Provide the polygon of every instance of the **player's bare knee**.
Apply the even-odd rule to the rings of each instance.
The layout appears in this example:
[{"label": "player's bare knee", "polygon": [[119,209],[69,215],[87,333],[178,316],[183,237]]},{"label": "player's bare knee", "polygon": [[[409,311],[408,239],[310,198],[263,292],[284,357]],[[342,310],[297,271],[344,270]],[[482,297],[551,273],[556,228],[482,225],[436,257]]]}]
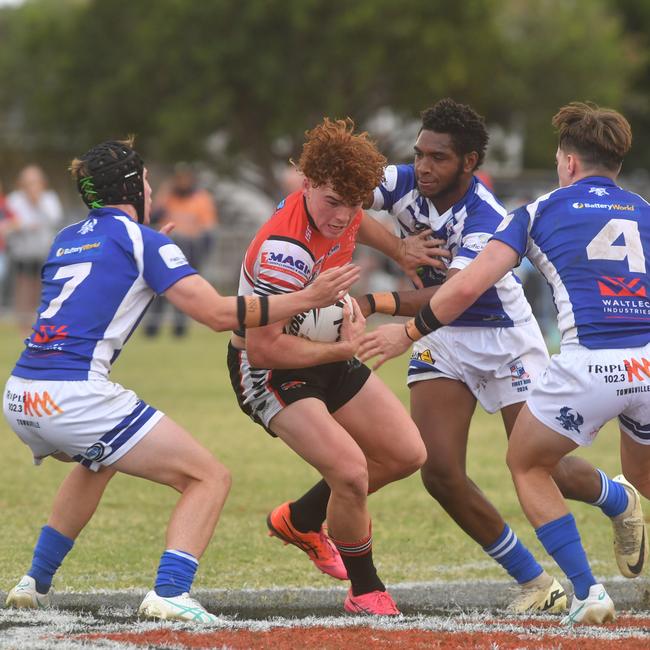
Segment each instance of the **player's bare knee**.
[{"label": "player's bare knee", "polygon": [[229,469],[215,458],[211,458],[210,461],[205,464],[200,473],[200,480],[205,484],[214,488],[216,491],[229,493],[232,482],[232,476]]},{"label": "player's bare knee", "polygon": [[387,473],[391,481],[393,481],[410,476],[423,466],[425,457],[421,456],[416,453],[414,453],[409,456],[405,456],[390,463]]},{"label": "player's bare knee", "polygon": [[391,482],[409,476],[421,468],[426,461],[427,457],[426,447],[419,436],[416,428],[415,433],[417,437],[413,436],[396,451],[377,462],[384,468],[384,473]]},{"label": "player's bare knee", "polygon": [[340,496],[356,500],[365,499],[368,493],[369,478],[367,466],[360,464],[354,464],[337,472],[332,478],[328,478],[328,482],[333,492],[337,492]]},{"label": "player's bare knee", "polygon": [[437,499],[444,499],[449,495],[458,495],[465,489],[468,483],[468,479],[464,471],[455,469],[448,466],[442,468],[433,463],[425,463],[420,471],[422,482],[429,493]]},{"label": "player's bare knee", "polygon": [[404,476],[408,476],[412,474],[422,467],[427,462],[427,451],[425,446],[418,434],[418,438],[413,440],[411,445],[408,448],[408,450],[404,451],[400,460],[403,467]]}]

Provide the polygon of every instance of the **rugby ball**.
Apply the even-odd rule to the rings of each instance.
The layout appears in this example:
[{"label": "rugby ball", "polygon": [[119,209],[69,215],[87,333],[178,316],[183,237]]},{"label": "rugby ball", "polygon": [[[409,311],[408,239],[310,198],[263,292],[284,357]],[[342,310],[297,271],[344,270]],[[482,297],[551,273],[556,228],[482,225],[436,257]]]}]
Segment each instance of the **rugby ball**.
[{"label": "rugby ball", "polygon": [[292,317],[285,327],[285,333],[314,341],[327,342],[337,342],[340,338],[340,332],[343,321],[343,310],[344,304],[348,304],[352,314],[352,303],[350,295],[346,294],[331,306],[320,308],[315,308]]}]

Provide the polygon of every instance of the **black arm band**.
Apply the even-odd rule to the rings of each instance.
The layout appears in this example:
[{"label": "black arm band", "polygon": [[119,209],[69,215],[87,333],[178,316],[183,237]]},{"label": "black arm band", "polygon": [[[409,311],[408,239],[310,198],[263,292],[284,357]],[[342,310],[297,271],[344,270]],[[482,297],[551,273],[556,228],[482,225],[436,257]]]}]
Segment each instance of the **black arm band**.
[{"label": "black arm band", "polygon": [[260,326],[267,326],[269,319],[269,300],[268,296],[259,296],[260,304],[260,308],[261,312],[260,321]]},{"label": "black arm band", "polygon": [[427,303],[418,313],[415,318],[415,326],[420,333],[424,336],[438,329],[444,325],[440,322],[434,314],[429,303]]},{"label": "black arm band", "polygon": [[399,298],[399,293],[393,290],[392,295],[395,301],[395,310],[393,314],[393,316],[399,315],[398,314],[400,309],[401,303],[400,296]]},{"label": "black arm band", "polygon": [[246,302],[244,296],[237,296],[237,317],[239,326],[239,330],[242,331],[245,329],[246,307]]},{"label": "black arm band", "polygon": [[365,294],[365,298],[367,298],[370,308],[370,314],[372,314],[376,313],[376,302],[374,297],[372,293],[367,293],[369,294]]}]

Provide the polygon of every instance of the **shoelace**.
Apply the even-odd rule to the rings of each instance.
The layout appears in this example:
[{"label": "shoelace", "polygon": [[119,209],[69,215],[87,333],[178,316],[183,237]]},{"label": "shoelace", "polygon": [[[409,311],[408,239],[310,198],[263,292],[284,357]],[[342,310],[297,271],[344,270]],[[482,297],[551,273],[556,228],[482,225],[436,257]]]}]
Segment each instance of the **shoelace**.
[{"label": "shoelace", "polygon": [[635,517],[628,517],[620,522],[620,527],[615,528],[615,538],[621,550],[624,554],[630,554],[636,551],[637,542],[635,533],[637,528],[644,525],[644,521],[643,518]]},{"label": "shoelace", "polygon": [[[388,610],[392,612],[397,612],[396,607],[388,593],[383,591],[379,591],[377,592],[373,592],[369,594],[372,598],[373,602],[372,603],[373,608],[376,607],[377,609]],[[367,606],[359,605],[359,607],[365,611],[370,611]]]},{"label": "shoelace", "polygon": [[384,603],[384,608],[389,609],[393,612],[395,612],[396,608],[394,603],[390,597],[387,592],[378,592],[376,595],[376,600],[377,604]]},{"label": "shoelace", "polygon": [[187,604],[193,607],[199,608],[203,610],[204,608],[198,601],[191,597],[190,597],[188,592],[185,592],[181,594],[180,598],[184,600]]},{"label": "shoelace", "polygon": [[336,554],[336,548],[332,541],[328,538],[322,530],[319,533],[319,539],[321,543],[321,547],[324,549],[323,558],[321,559],[332,559]]},{"label": "shoelace", "polygon": [[508,591],[513,595],[513,599],[507,607],[513,608],[526,601],[535,593],[548,591],[552,583],[547,584],[549,585],[543,586],[533,584],[523,587],[518,585],[514,585],[508,588]]}]

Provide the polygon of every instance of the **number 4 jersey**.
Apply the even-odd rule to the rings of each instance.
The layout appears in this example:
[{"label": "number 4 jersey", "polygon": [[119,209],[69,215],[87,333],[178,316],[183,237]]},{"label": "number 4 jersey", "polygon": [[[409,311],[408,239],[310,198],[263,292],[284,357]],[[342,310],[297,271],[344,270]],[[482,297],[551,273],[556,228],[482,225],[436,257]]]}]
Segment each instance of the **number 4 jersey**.
[{"label": "number 4 jersey", "polygon": [[526,255],[544,276],[552,288],[563,344],[576,343],[590,349],[633,348],[650,343],[650,304],[646,256],[650,254],[650,205],[642,197],[618,187],[611,179],[604,177],[589,177],[549,193],[508,215],[492,237],[509,245],[521,256]]},{"label": "number 4 jersey", "polygon": [[180,279],[196,272],[188,263],[180,249],[168,237],[134,221],[125,213],[113,208],[92,210],[85,221],[64,228],[56,236],[41,274],[43,286],[37,321],[12,374],[20,378],[50,380],[84,380],[105,377],[154,296],[163,292]]}]

